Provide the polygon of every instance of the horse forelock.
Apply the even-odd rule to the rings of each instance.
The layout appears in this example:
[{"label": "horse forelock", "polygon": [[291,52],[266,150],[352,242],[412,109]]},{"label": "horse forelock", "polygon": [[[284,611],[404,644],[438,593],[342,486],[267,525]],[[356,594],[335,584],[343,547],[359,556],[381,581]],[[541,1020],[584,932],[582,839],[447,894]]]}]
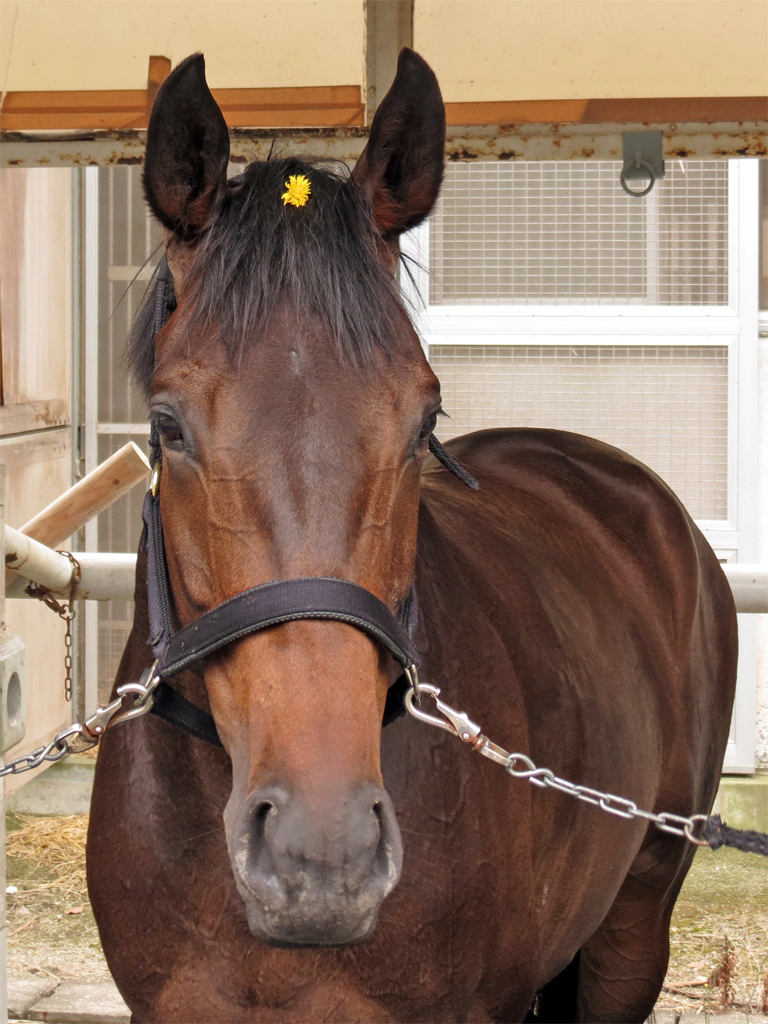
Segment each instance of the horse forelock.
[{"label": "horse forelock", "polygon": [[[375,351],[393,352],[407,317],[393,276],[382,256],[382,241],[364,191],[350,178],[346,166],[333,161],[272,158],[250,164],[240,176],[229,180],[213,209],[211,221],[196,248],[185,291],[191,298],[184,329],[195,337],[215,332],[235,359],[267,326],[278,306],[291,308],[298,321],[321,323],[343,357],[366,365]],[[151,286],[132,327],[128,350],[129,365],[138,384],[148,393],[155,361],[154,336],[155,287]],[[284,204],[281,197],[290,176],[304,174],[312,185],[308,202],[300,208]]]}]

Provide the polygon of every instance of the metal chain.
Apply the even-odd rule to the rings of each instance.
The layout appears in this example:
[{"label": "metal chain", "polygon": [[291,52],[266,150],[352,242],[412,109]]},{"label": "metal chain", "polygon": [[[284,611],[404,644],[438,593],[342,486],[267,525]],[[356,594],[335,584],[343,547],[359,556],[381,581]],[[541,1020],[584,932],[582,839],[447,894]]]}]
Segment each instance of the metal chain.
[{"label": "metal chain", "polygon": [[57,761],[72,753],[80,753],[95,746],[99,741],[108,727],[142,716],[151,710],[153,703],[153,694],[161,679],[156,674],[157,661],[143,673],[138,683],[127,683],[118,688],[116,698],[107,705],[99,707],[84,723],[76,723],[60,731],[50,743],[0,766],[0,778],[28,771],[38,767],[45,761]]},{"label": "metal chain", "polygon": [[[697,846],[710,845],[695,835],[695,830],[708,819],[703,813],[687,817],[667,812],[656,813],[640,809],[632,800],[585,786],[572,783],[557,776],[548,768],[538,768],[528,756],[522,753],[510,753],[484,736],[480,727],[466,715],[440,700],[440,688],[419,681],[415,665],[405,670],[411,685],[405,696],[405,705],[410,714],[419,720],[455,735],[482,755],[501,765],[514,778],[527,779],[534,785],[559,791],[624,819],[641,819],[654,823],[660,830],[686,839]],[[49,743],[0,767],[0,778],[34,769],[45,761],[57,761],[71,753],[84,751],[96,745],[108,727],[142,716],[152,709],[154,691],[160,682],[156,662],[140,676],[139,683],[127,683],[118,688],[116,698],[109,704],[101,707],[83,723],[77,723],[63,730]],[[443,718],[438,718],[425,712],[418,706],[424,693],[431,697]]]},{"label": "metal chain", "polygon": [[72,625],[76,615],[75,602],[78,584],[81,580],[81,565],[70,551],[57,551],[68,558],[73,568],[68,602],[64,605],[57,600],[49,589],[33,582],[27,589],[27,593],[40,600],[58,615],[66,623],[64,664],[65,674],[65,698],[69,703],[72,699],[72,670],[73,666],[72,647],[73,643],[72,630]]},{"label": "metal chain", "polygon": [[[484,736],[480,727],[465,714],[456,710],[439,699],[440,689],[429,684],[419,683],[415,668],[408,669],[411,685],[405,696],[406,709],[418,720],[449,732],[471,746],[477,752],[503,766],[512,777],[527,780],[536,786],[553,789],[595,806],[608,813],[627,819],[641,819],[655,824],[660,830],[686,839],[695,845],[706,846],[710,844],[696,836],[696,832],[708,820],[705,814],[697,814],[687,817],[667,812],[655,813],[641,809],[632,800],[582,785],[577,785],[557,776],[549,768],[540,768],[524,753],[510,753]],[[432,697],[443,719],[424,712],[419,706],[422,693]]]}]

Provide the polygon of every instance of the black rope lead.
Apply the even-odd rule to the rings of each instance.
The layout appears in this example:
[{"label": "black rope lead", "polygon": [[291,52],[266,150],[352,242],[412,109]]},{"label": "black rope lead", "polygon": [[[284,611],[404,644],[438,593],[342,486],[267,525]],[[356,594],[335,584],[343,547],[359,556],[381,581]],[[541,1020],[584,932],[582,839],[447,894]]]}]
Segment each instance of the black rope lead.
[{"label": "black rope lead", "polygon": [[451,473],[464,484],[474,490],[479,488],[478,480],[456,459],[451,455],[437,439],[434,434],[429,434],[428,445],[429,450],[442,464]]},{"label": "black rope lead", "polygon": [[156,274],[156,285],[154,319],[154,335],[155,339],[165,323],[168,315],[168,305],[169,291],[173,283],[173,278],[165,256],[163,255],[158,266]]},{"label": "black rope lead", "polygon": [[701,839],[713,849],[717,849],[723,846],[729,846],[745,852],[768,856],[768,834],[755,831],[734,829],[723,823],[720,815],[716,815],[708,817],[701,834]]}]

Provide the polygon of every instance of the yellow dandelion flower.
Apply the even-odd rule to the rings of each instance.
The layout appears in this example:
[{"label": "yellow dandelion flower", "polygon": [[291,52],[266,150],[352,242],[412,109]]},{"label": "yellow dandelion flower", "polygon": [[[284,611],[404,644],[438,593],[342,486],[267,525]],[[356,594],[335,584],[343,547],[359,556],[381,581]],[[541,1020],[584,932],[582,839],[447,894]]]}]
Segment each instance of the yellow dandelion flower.
[{"label": "yellow dandelion flower", "polygon": [[281,197],[285,205],[289,204],[298,207],[305,206],[311,193],[311,184],[308,178],[304,175],[292,175],[287,182],[284,183],[286,190]]}]

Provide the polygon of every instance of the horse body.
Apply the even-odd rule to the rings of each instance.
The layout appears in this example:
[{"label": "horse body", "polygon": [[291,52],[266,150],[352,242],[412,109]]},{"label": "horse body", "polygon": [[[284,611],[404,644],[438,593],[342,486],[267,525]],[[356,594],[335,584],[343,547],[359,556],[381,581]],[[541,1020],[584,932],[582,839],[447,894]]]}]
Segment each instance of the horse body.
[{"label": "horse body", "polygon": [[[89,845],[90,885],[110,966],[138,1021],[441,1021],[522,1019],[535,996],[581,952],[577,984],[549,994],[556,1007],[580,1001],[580,1019],[643,1020],[656,998],[666,967],[668,919],[693,851],[680,839],[509,777],[499,767],[478,760],[453,737],[410,720],[398,721],[382,733],[382,772],[404,836],[404,871],[369,940],[348,950],[271,950],[254,942],[229,867],[221,817],[232,786],[228,756],[160,721],[144,719],[107,736],[100,756]],[[672,493],[641,465],[606,445],[563,432],[518,430],[484,432],[458,440],[451,447],[481,480],[482,502],[436,465],[423,478],[417,567],[418,635],[426,679],[440,683],[446,700],[468,711],[498,743],[523,750],[564,777],[635,799],[639,806],[688,814],[708,810],[716,790],[719,764],[710,756],[726,742],[735,630],[729,592],[713,554]],[[148,664],[145,594],[137,589],[137,621],[117,681],[133,678]],[[181,690],[203,707],[207,699],[201,680],[187,672]]]},{"label": "horse body", "polygon": [[[568,779],[630,798],[641,807],[689,815],[711,806],[725,748],[735,675],[736,629],[732,598],[716,558],[674,495],[652,472],[614,448],[576,435],[546,430],[489,430],[452,441],[449,448],[477,477],[481,489],[471,492],[426,453],[440,397],[418,341],[380,270],[394,261],[397,235],[427,214],[438,193],[443,141],[434,119],[443,111],[435,78],[415,54],[406,54],[350,183],[303,164],[313,187],[307,210],[272,207],[291,162],[256,165],[238,181],[226,183],[227,129],[203,80],[201,57],[187,60],[162,87],[150,125],[145,181],[149,202],[163,222],[179,307],[150,347],[136,359],[164,445],[160,488],[168,570],[177,620],[184,625],[258,582],[322,575],[351,579],[397,609],[415,580],[421,674],[497,741]],[[405,718],[381,730],[383,706],[397,667],[370,638],[346,623],[299,621],[241,639],[173,679],[178,692],[214,716],[225,749],[208,745],[149,715],[107,733],[98,761],[88,846],[89,889],[108,962],[136,1022],[514,1021],[524,1020],[538,992],[536,1020],[645,1020],[667,969],[669,917],[693,852],[683,839],[510,777],[445,733]],[[135,679],[151,662],[144,556],[139,554],[134,627],[115,684]],[[378,343],[360,344],[365,300],[373,304]],[[331,254],[349,269],[323,282],[316,261]],[[245,310],[246,338],[233,346],[229,308]],[[280,284],[271,307],[265,288]]]}]

